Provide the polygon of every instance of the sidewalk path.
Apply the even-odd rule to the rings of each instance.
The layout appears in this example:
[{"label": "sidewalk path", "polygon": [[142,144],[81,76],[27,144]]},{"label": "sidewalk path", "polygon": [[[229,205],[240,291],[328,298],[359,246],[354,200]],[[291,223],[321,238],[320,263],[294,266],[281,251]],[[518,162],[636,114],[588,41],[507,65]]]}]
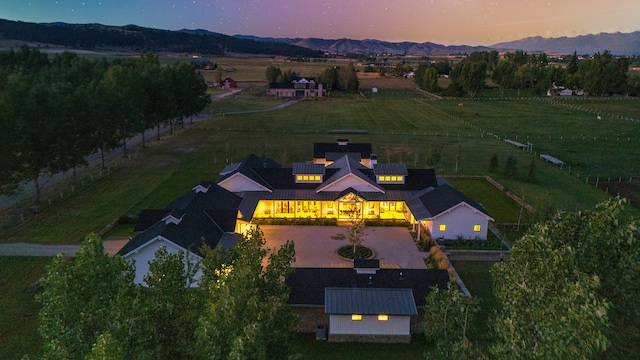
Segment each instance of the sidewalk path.
[{"label": "sidewalk path", "polygon": [[[65,256],[72,257],[77,253],[80,248],[80,245],[65,244],[40,244],[24,243],[8,243],[0,244],[0,256],[34,256],[51,257],[55,256],[59,253],[64,253]],[[106,254],[115,255],[124,245],[129,239],[118,239],[116,240],[105,240],[103,243]]]}]

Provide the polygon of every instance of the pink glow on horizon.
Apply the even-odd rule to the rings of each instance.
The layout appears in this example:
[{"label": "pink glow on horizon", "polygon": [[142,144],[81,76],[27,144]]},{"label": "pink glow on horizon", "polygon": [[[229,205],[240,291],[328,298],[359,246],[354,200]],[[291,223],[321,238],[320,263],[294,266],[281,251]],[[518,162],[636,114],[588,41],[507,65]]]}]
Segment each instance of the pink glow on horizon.
[{"label": "pink glow on horizon", "polygon": [[598,0],[520,0],[516,1],[498,0],[408,0],[402,1],[380,0],[250,0],[97,0],[32,0],[31,2],[3,1],[0,5],[0,18],[15,20],[39,22],[99,23],[109,25],[124,25],[129,24],[173,30],[199,28],[230,35],[239,34],[269,37],[314,37],[330,39],[344,38],[394,41],[433,42],[443,44],[487,45],[532,36],[554,37],[618,31],[627,32],[639,30],[640,0],[620,0],[605,2]]}]

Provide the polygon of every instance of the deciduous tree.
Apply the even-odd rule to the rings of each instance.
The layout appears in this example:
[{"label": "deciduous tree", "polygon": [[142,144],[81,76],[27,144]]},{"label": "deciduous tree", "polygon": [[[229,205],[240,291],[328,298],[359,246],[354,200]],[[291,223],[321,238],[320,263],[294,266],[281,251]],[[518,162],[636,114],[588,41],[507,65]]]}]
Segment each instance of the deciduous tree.
[{"label": "deciduous tree", "polygon": [[44,342],[44,359],[84,359],[91,351],[94,343],[98,341],[100,336],[109,333],[120,339],[128,330],[128,310],[131,305],[134,273],[133,268],[120,257],[112,257],[105,254],[100,237],[96,235],[89,235],[85,239],[74,260],[68,259],[61,254],[46,268],[47,275],[41,281],[43,291],[37,298],[41,305],[39,330]]},{"label": "deciduous tree", "polygon": [[291,337],[295,331],[296,318],[291,312],[287,304],[288,298],[288,289],[283,279],[292,271],[290,265],[295,259],[293,243],[288,242],[276,252],[270,255],[267,265],[263,265],[267,253],[264,247],[265,243],[261,231],[256,227],[240,238],[231,263],[219,263],[217,269],[207,269],[215,275],[207,277],[207,282],[200,283],[206,292],[207,299],[196,331],[197,343],[201,358],[240,359],[285,359],[290,355]]}]

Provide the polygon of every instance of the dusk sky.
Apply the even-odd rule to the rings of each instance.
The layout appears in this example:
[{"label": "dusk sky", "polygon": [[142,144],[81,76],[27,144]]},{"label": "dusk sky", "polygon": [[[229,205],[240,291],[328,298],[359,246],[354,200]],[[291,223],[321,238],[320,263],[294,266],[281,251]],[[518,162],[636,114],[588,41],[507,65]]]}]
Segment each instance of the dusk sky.
[{"label": "dusk sky", "polygon": [[640,30],[640,0],[377,0],[134,0],[2,0],[0,7],[0,18],[32,22],[98,23],[109,25],[124,25],[131,24],[168,30],[189,29],[203,29],[230,35],[240,34],[268,37],[316,37],[330,39],[344,38],[395,41],[433,42],[448,45],[458,44],[487,45],[537,35],[547,37],[572,36],[603,32],[628,32]]}]

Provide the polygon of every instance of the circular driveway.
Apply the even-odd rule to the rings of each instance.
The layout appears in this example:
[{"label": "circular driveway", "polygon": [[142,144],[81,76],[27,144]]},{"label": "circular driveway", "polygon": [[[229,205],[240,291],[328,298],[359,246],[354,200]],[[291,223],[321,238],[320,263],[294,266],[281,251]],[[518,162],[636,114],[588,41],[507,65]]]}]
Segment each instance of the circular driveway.
[{"label": "circular driveway", "polygon": [[[347,238],[348,226],[298,226],[276,225],[263,225],[259,227],[265,235],[266,245],[270,250],[277,249],[288,240],[293,240],[295,247],[296,259],[292,267],[313,267],[317,268],[338,267],[353,267],[352,261],[348,261],[341,258],[335,253],[338,248],[350,244]],[[427,269],[424,260],[430,253],[419,251],[406,227],[366,227],[363,244],[374,251],[374,257],[380,260],[381,268]]]}]

